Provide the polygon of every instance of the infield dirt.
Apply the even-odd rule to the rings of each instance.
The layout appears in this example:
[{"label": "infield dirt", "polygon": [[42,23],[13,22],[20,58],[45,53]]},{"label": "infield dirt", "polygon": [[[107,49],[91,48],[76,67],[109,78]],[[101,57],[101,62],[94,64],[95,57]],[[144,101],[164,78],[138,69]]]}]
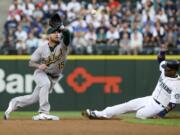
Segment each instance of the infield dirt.
[{"label": "infield dirt", "polygon": [[176,135],[180,134],[180,127],[166,126],[149,125],[139,124],[132,124],[119,120],[120,119],[114,120],[97,120],[77,119],[65,119],[58,121],[38,121],[26,120],[22,119],[24,120],[0,120],[0,135]]}]

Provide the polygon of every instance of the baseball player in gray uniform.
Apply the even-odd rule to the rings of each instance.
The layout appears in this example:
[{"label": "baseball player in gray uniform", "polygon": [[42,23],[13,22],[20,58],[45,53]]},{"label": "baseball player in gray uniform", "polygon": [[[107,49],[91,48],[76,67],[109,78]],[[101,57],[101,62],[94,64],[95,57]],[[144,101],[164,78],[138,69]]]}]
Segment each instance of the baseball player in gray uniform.
[{"label": "baseball player in gray uniform", "polygon": [[70,43],[70,32],[64,28],[63,23],[62,25],[60,15],[56,14],[51,17],[51,18],[49,22],[50,26],[48,30],[49,40],[48,44],[45,44],[38,47],[32,55],[29,64],[29,66],[35,68],[34,76],[33,76],[36,83],[36,86],[32,94],[13,98],[9,103],[9,105],[4,115],[4,119],[9,119],[10,115],[10,113],[18,109],[19,108],[30,105],[39,101],[39,114],[35,116],[32,117],[33,120],[59,120],[59,117],[55,116],[49,114],[50,110],[50,106],[48,98],[49,98],[49,93],[53,91],[52,90],[54,86],[62,75],[62,73],[66,59],[67,54],[68,46]]},{"label": "baseball player in gray uniform", "polygon": [[[179,68],[179,61],[175,60],[173,60],[165,61],[165,51],[160,51],[159,55],[158,56],[158,60],[160,64],[159,68],[161,72],[161,74],[157,84],[151,96],[148,96],[131,100],[128,102],[110,107],[108,107],[101,111],[93,110],[95,111],[88,109],[84,112],[82,114],[87,117],[91,119],[108,119],[121,114],[129,112],[136,112],[136,117],[142,119],[152,118],[153,117],[159,115],[160,112],[163,112],[163,115],[169,111],[173,109],[175,104],[180,104],[180,77],[177,73]],[[163,110],[168,110],[166,111]]]}]

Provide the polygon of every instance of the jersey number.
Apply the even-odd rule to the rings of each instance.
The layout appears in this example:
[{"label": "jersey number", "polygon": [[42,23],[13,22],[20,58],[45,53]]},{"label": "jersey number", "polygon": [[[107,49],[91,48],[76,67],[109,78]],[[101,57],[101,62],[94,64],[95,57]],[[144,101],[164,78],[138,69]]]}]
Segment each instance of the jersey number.
[{"label": "jersey number", "polygon": [[59,63],[59,69],[63,69],[64,67],[64,61],[63,61]]}]

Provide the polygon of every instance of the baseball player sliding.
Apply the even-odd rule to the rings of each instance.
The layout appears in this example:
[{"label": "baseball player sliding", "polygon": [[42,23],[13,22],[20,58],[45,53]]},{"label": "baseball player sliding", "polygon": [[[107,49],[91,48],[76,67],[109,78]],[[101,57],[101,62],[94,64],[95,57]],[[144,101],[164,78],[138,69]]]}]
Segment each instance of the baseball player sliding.
[{"label": "baseball player sliding", "polygon": [[161,50],[158,56],[158,61],[160,64],[159,68],[161,72],[161,74],[157,84],[151,96],[148,96],[131,100],[131,101],[121,104],[116,105],[111,107],[108,107],[101,111],[93,110],[95,111],[88,109],[84,112],[82,114],[87,117],[91,119],[102,119],[100,118],[106,119],[111,118],[114,116],[129,112],[136,112],[136,117],[141,119],[145,119],[154,117],[158,115],[162,117],[163,116],[175,107],[175,104],[180,104],[180,77],[177,73],[177,72],[179,68],[179,61],[175,60],[173,60],[165,61],[165,51]]},{"label": "baseball player sliding", "polygon": [[10,115],[10,113],[18,109],[19,108],[30,105],[39,101],[39,114],[35,116],[32,117],[33,120],[59,120],[59,117],[55,116],[49,114],[50,110],[50,105],[48,100],[49,96],[49,93],[53,91],[52,90],[55,84],[59,79],[62,75],[62,73],[66,59],[68,46],[70,43],[70,32],[64,28],[60,17],[57,13],[51,17],[51,18],[49,22],[50,27],[48,30],[49,41],[48,44],[45,44],[36,49],[34,53],[32,55],[29,64],[29,66],[35,68],[34,77],[35,83],[36,81],[36,86],[32,94],[13,98],[9,103],[9,105],[4,115],[4,119],[9,119]]}]

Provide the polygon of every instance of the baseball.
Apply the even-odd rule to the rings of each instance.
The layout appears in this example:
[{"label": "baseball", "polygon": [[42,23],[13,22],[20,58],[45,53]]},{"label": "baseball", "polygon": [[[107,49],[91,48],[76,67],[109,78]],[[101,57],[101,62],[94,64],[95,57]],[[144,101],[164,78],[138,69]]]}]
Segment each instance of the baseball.
[{"label": "baseball", "polygon": [[91,16],[92,15],[96,15],[97,11],[93,9],[90,11]]}]

